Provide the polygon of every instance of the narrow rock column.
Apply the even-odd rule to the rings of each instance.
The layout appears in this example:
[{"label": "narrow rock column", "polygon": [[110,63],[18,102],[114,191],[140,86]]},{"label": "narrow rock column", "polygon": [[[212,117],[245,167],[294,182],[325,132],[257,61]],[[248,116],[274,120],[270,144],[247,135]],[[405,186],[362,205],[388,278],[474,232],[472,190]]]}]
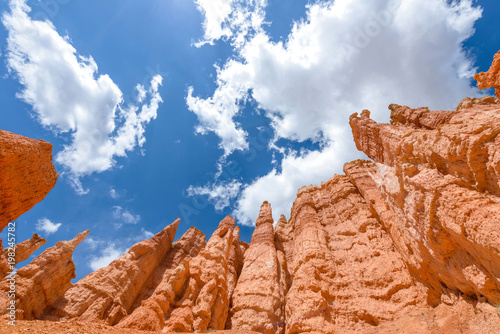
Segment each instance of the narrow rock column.
[{"label": "narrow rock column", "polygon": [[[15,278],[16,294],[17,299],[16,308],[18,311],[17,319],[22,320],[31,320],[40,318],[46,309],[50,306],[67,290],[71,287],[71,279],[75,278],[75,265],[72,260],[72,255],[74,250],[86,237],[89,232],[88,230],[79,234],[72,241],[60,241],[54,246],[46,250],[31,262],[32,263],[18,270]],[[8,278],[4,278],[0,284],[0,312],[5,314],[9,302],[8,293],[10,286]]]},{"label": "narrow rock column", "polygon": [[282,298],[279,269],[274,237],[273,222],[271,206],[268,202],[263,202],[249,248],[245,253],[244,265],[234,292],[230,314],[230,329],[252,330],[267,334],[284,333],[282,307]]}]

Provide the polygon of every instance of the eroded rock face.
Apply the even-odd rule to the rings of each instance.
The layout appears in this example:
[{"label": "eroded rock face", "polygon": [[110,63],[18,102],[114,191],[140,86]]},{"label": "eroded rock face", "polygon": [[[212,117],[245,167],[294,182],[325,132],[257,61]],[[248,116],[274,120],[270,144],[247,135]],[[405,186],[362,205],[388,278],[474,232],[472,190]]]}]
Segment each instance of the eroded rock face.
[{"label": "eroded rock face", "polygon": [[249,248],[245,253],[244,265],[233,295],[230,313],[229,328],[234,328],[250,330],[257,330],[263,333],[284,333],[283,326],[284,316],[282,303],[285,291],[281,291],[280,276],[280,270],[274,238],[272,211],[269,203],[263,202]]},{"label": "eroded rock face", "polygon": [[144,289],[139,298],[140,302],[131,314],[118,324],[118,327],[125,328],[130,328],[155,331],[161,330],[165,325],[166,315],[170,313],[172,307],[176,299],[180,298],[184,292],[185,284],[189,276],[189,260],[198,255],[199,251],[205,247],[206,243],[204,234],[196,228],[192,227],[177,241],[172,246],[171,250],[165,258],[160,267],[165,268],[158,272],[155,278],[151,282],[151,287],[155,288],[149,293],[148,289]]},{"label": "eroded rock face", "polygon": [[150,239],[138,243],[131,247],[129,251],[106,267],[100,269],[86,276],[65,292],[52,306],[44,317],[49,320],[77,319],[87,321],[102,321],[112,326],[117,323],[128,314],[144,287],[148,285],[149,280],[154,279],[153,274],[171,247],[180,218]]},{"label": "eroded rock face", "polygon": [[58,177],[52,162],[52,145],[42,140],[37,140],[17,135],[7,131],[0,130],[0,232],[11,221],[15,220],[21,215],[32,208],[35,204],[42,200],[54,186]]},{"label": "eroded rock face", "polygon": [[482,72],[475,75],[474,79],[477,80],[477,84],[480,89],[490,88],[494,88],[497,97],[500,98],[500,50],[495,56],[492,64],[488,72]]},{"label": "eroded rock face", "polygon": [[[34,234],[31,239],[26,240],[16,245],[15,246],[15,262],[16,264],[26,260],[37,250],[46,243],[46,239],[38,237],[38,234]],[[9,253],[12,254],[10,247],[3,250],[3,254],[0,255],[0,279],[4,278],[11,271],[9,268]],[[1,239],[0,242],[0,249],[2,249],[1,244]]]},{"label": "eroded rock face", "polygon": [[[383,223],[390,232],[395,244],[416,278],[420,280],[429,288],[427,298],[429,303],[434,306],[458,293],[485,299],[494,304],[500,303],[500,238],[500,182],[500,106],[494,101],[491,105],[472,105],[448,116],[435,128],[422,126],[419,118],[422,112],[405,107],[392,106],[392,124],[378,124],[371,120],[366,112],[359,117],[353,115],[350,120],[357,146],[375,161],[346,165],[345,171],[364,194]],[[369,143],[376,142],[376,146]]]},{"label": "eroded rock face", "polygon": [[[46,250],[36,258],[28,265],[18,269],[15,280],[17,319],[22,320],[27,320],[40,319],[47,308],[51,305],[67,290],[71,287],[71,279],[75,278],[75,265],[72,260],[72,255],[74,250],[85,238],[89,232],[88,230],[79,234],[72,241],[60,241],[54,246]],[[8,292],[10,288],[10,281],[5,277],[0,283],[0,288],[1,292],[0,297],[1,313],[4,314],[7,310],[7,306],[10,301],[8,298]]]},{"label": "eroded rock face", "polygon": [[219,330],[225,328],[229,306],[229,290],[227,281],[230,256],[233,243],[235,220],[227,215],[220,223],[218,228],[212,235],[204,249],[186,265],[189,269],[189,276],[186,280],[183,294],[174,304],[163,329],[166,332],[205,332],[209,330]]}]

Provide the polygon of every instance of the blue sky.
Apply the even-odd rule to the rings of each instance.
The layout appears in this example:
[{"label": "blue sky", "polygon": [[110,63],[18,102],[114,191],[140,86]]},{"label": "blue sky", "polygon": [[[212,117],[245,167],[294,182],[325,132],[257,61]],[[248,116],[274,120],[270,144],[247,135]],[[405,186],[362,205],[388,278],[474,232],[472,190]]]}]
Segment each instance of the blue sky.
[{"label": "blue sky", "polygon": [[194,225],[209,237],[225,214],[233,215],[242,227],[242,239],[249,242],[260,204],[265,200],[271,201],[275,220],[283,212],[287,217],[299,186],[317,184],[342,171],[342,163],[365,156],[356,151],[348,125],[349,114],[369,108],[375,120],[388,122],[390,103],[437,109],[453,109],[464,96],[481,96],[472,79],[475,72],[487,70],[495,53],[500,49],[500,5],[495,1],[379,0],[294,1],[234,0],[107,0],[77,0],[1,1],[0,37],[0,129],[51,142],[59,178],[55,187],[43,201],[18,219],[18,240],[24,240],[36,232],[49,241],[35,254],[88,228],[92,231],[75,252],[77,279],[117,257],[134,243],[151,236],[180,216],[182,220],[177,237]]}]

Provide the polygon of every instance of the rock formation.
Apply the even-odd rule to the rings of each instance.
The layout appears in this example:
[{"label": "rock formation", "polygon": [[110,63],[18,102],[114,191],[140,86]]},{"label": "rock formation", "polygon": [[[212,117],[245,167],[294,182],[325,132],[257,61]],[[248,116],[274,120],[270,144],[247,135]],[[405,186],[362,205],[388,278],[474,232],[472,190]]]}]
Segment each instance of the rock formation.
[{"label": "rock formation", "polygon": [[234,219],[228,216],[221,221],[217,229],[212,235],[204,249],[186,265],[189,275],[186,279],[183,293],[179,299],[174,302],[171,313],[165,323],[164,331],[181,332],[205,332],[209,330],[224,329],[227,318],[229,305],[229,297],[227,279],[230,255],[232,247],[234,234]]},{"label": "rock formation", "polygon": [[[74,250],[85,238],[89,232],[88,230],[79,234],[72,241],[60,241],[54,246],[46,250],[36,258],[28,265],[18,270],[16,274],[15,281],[16,303],[17,319],[24,319],[29,320],[36,319],[40,319],[47,307],[51,305],[71,286],[71,279],[75,278],[75,265],[72,260],[72,255]],[[10,281],[6,278],[0,282],[0,313],[2,314],[6,312],[10,301],[8,296],[10,289]]]},{"label": "rock formation", "polygon": [[232,298],[232,307],[230,311],[230,320],[228,324],[228,328],[234,328],[252,330],[256,329],[264,333],[283,333],[283,326],[284,316],[282,312],[282,295],[279,272],[279,266],[274,238],[272,211],[269,203],[263,202],[249,248],[245,253],[245,261]]},{"label": "rock formation", "polygon": [[478,87],[481,89],[490,88],[494,88],[497,97],[500,98],[500,50],[495,56],[492,64],[488,72],[482,72],[475,75],[474,79],[477,80]]},{"label": "rock formation", "polygon": [[[34,234],[32,238],[15,245],[15,250],[13,253],[11,248],[3,249],[3,254],[0,255],[0,279],[5,277],[11,271],[9,268],[9,254],[15,254],[14,259],[16,264],[26,260],[37,250],[46,243],[46,239],[38,237],[38,234]],[[1,239],[0,242],[0,249],[2,249],[1,246]]]},{"label": "rock formation", "polygon": [[53,304],[51,309],[46,313],[44,318],[49,320],[62,319],[75,319],[90,321],[103,321],[108,324],[114,325],[127,315],[141,293],[144,286],[148,286],[149,281],[155,279],[155,271],[159,269],[159,265],[171,247],[180,218],[150,239],[138,243],[131,247],[129,251],[106,267],[100,269],[86,276],[69,289]]},{"label": "rock formation", "polygon": [[36,140],[17,135],[7,131],[0,130],[0,232],[11,221],[15,220],[22,214],[29,210],[37,203],[43,199],[54,186],[58,177],[52,162],[52,145],[42,140]]},{"label": "rock formation", "polygon": [[[369,110],[351,115],[349,120],[357,147],[373,160],[357,160],[344,165],[344,175],[336,175],[319,186],[313,185],[299,189],[288,220],[282,215],[274,227],[270,203],[263,202],[249,246],[238,239],[240,231],[231,217],[224,218],[207,243],[201,231],[192,228],[173,244],[178,220],[150,239],[136,244],[124,256],[72,285],[70,281],[74,271],[70,253],[85,235],[49,249],[20,271],[20,315],[26,319],[71,320],[100,322],[122,328],[169,332],[211,332],[224,329],[245,330],[268,334],[331,333],[498,333],[500,328],[500,208],[500,101],[493,97],[463,99],[454,111],[431,111],[426,108],[413,109],[406,106],[390,105],[391,124],[380,124],[370,119]],[[477,75],[479,87],[493,87],[499,91],[500,52],[489,72]],[[8,290],[8,282],[3,280],[0,289]],[[1,297],[0,306],[5,309],[6,297]]]},{"label": "rock formation", "polygon": [[189,276],[188,265],[190,259],[198,255],[199,251],[204,248],[206,244],[205,237],[202,232],[192,226],[181,238],[172,245],[172,249],[165,258],[161,265],[164,269],[160,271],[163,275],[158,275],[156,279],[152,280],[153,291],[145,296],[141,296],[138,299],[142,301],[127,318],[118,324],[118,327],[131,328],[154,331],[162,329],[165,325],[166,315],[170,312],[175,300],[181,297],[186,281]]}]

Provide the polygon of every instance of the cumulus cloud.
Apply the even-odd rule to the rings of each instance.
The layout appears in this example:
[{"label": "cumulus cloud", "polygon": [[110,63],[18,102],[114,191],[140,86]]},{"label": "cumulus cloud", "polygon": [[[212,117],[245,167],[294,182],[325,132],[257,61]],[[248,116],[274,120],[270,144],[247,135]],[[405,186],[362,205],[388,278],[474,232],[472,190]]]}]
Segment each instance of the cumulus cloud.
[{"label": "cumulus cloud", "polygon": [[113,261],[119,258],[126,251],[118,247],[113,243],[102,250],[101,254],[98,256],[92,256],[90,261],[88,264],[90,268],[94,271],[104,267],[108,265]]},{"label": "cumulus cloud", "polygon": [[113,217],[117,222],[117,227],[121,227],[122,223],[135,225],[136,224],[140,221],[140,215],[135,215],[124,209],[120,206],[114,206],[113,209]]},{"label": "cumulus cloud", "polygon": [[57,154],[56,159],[69,173],[76,190],[81,193],[86,193],[80,182],[80,177],[96,172],[108,170],[115,165],[115,157],[123,157],[137,146],[142,146],[145,141],[145,126],[156,117],[158,107],[162,100],[158,90],[163,78],[158,75],[152,78],[150,88],[138,87],[138,100],[144,104],[124,106],[121,91],[108,75],[97,75],[98,67],[93,58],[79,55],[67,37],[60,36],[50,21],[33,21],[28,14],[31,10],[23,0],[11,0],[10,5],[10,13],[3,14],[2,21],[8,32],[6,59],[9,70],[16,75],[23,87],[18,97],[32,106],[41,124],[57,133],[71,138],[71,143],[65,146],[63,150]]},{"label": "cumulus cloud", "polygon": [[39,231],[43,232],[47,235],[49,235],[54,233],[58,231],[62,224],[60,223],[54,223],[48,219],[46,218],[42,218],[38,220],[38,221],[35,228]]},{"label": "cumulus cloud", "polygon": [[[275,214],[288,213],[298,188],[309,183],[317,184],[342,171],[342,164],[359,156],[352,142],[348,120],[350,114],[366,109],[372,110],[372,117],[378,121],[388,121],[387,106],[391,103],[405,104],[413,107],[428,106],[432,109],[453,109],[464,96],[479,96],[478,90],[471,87],[470,81],[475,70],[473,61],[463,47],[462,43],[474,33],[474,24],[481,16],[481,9],[468,0],[450,2],[438,0],[338,0],[318,2],[307,6],[305,19],[295,22],[285,42],[273,42],[265,30],[246,37],[245,42],[234,48],[235,56],[229,59],[217,72],[217,87],[213,95],[205,99],[193,96],[193,90],[189,90],[187,100],[196,101],[197,110],[192,107],[205,131],[211,131],[218,135],[226,156],[237,150],[245,150],[248,146],[244,128],[233,119],[242,112],[241,99],[253,99],[270,121],[276,137],[269,145],[279,152],[285,152],[279,168],[243,187],[238,199],[235,213],[242,223],[251,224],[257,216],[260,203],[265,199],[272,203]],[[309,139],[320,144],[321,150],[303,152],[285,151],[275,144],[281,137],[299,144]],[[237,129],[230,142],[220,127],[210,126],[217,116],[226,129]]]}]

